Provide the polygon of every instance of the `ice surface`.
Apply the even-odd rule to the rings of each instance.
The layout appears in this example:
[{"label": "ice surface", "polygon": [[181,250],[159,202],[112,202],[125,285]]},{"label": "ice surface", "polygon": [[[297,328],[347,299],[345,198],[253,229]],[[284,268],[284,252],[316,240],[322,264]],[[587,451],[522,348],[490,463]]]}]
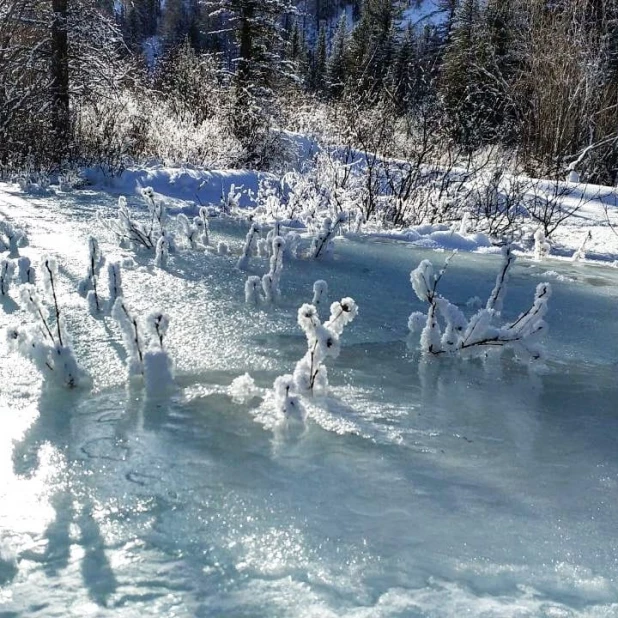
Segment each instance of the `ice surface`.
[{"label": "ice surface", "polygon": [[[409,284],[410,271],[425,257],[439,264],[442,256],[390,240],[338,240],[333,261],[287,260],[281,279],[280,305],[263,310],[244,304],[245,274],[235,268],[249,225],[211,220],[212,245],[225,240],[233,252],[228,256],[185,250],[170,255],[166,269],[154,268],[153,254],[124,252],[93,216],[96,210],[113,217],[116,200],[100,192],[81,192],[61,197],[14,198],[12,207],[0,200],[0,210],[25,228],[31,244],[22,250],[36,268],[43,254],[55,255],[60,268],[60,299],[77,357],[93,378],[93,390],[66,391],[43,386],[32,365],[0,345],[0,614],[15,617],[259,616],[272,617],[610,617],[618,615],[618,379],[618,270],[583,263],[518,261],[512,271],[502,317],[509,319],[528,306],[535,286],[553,272],[546,365],[531,369],[507,358],[491,363],[453,359],[424,360],[406,345],[408,315],[425,308]],[[87,263],[87,237],[96,235],[108,260],[122,262],[124,298],[140,317],[160,308],[171,317],[166,347],[176,366],[176,390],[147,400],[138,384],[126,389],[122,335],[109,317],[93,317],[75,289]],[[328,364],[330,395],[308,404],[306,429],[288,434],[275,431],[266,395],[276,377],[291,372],[307,346],[296,320],[297,307],[312,299],[315,280],[327,281],[330,299],[352,296],[360,306],[357,319],[345,330],[340,357]],[[465,312],[470,297],[488,298],[501,260],[497,255],[456,255],[441,285],[441,292]],[[24,318],[15,301],[0,305],[0,326],[4,329]],[[255,381],[251,397],[234,397],[246,371]],[[252,258],[248,274],[260,276],[268,270],[268,258]]]}]

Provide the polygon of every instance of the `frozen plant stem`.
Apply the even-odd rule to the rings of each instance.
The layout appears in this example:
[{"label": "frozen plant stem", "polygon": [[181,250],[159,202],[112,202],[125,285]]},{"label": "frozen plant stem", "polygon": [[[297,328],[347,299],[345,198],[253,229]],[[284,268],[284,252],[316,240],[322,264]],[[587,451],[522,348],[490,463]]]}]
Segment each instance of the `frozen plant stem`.
[{"label": "frozen plant stem", "polygon": [[61,325],[60,318],[61,320],[61,314],[57,298],[54,276],[54,270],[50,264],[49,259],[45,259],[44,265],[47,272],[48,281],[52,295],[54,305],[56,325],[58,340],[58,342],[62,348],[64,345],[62,338]]}]

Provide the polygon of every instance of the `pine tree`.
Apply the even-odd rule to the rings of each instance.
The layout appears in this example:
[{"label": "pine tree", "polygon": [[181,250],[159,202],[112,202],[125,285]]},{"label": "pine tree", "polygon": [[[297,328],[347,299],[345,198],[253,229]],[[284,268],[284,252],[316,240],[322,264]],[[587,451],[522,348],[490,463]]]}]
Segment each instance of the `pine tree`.
[{"label": "pine tree", "polygon": [[344,13],[340,19],[333,38],[331,52],[327,62],[326,71],[326,79],[328,90],[332,96],[340,96],[344,88],[348,74],[348,37],[346,17]]},{"label": "pine tree", "polygon": [[364,0],[361,9],[360,19],[353,31],[351,36],[349,57],[351,76],[355,83],[355,88],[361,92],[376,92],[380,90],[393,61],[398,33],[398,22],[402,11],[401,0]]},{"label": "pine tree", "polygon": [[233,116],[233,123],[236,136],[246,148],[248,164],[255,161],[261,156],[255,150],[265,142],[265,132],[267,132],[275,88],[284,77],[289,65],[283,61],[285,54],[285,39],[282,26],[284,17],[295,12],[292,0],[211,0],[208,5],[216,9],[216,13],[224,15],[227,22],[234,32],[237,51],[234,76],[235,102]]}]

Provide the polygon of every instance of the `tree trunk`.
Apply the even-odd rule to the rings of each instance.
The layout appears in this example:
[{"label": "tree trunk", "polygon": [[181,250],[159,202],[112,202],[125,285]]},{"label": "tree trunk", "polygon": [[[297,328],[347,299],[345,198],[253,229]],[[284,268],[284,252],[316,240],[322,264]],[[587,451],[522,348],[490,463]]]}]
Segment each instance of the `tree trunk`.
[{"label": "tree trunk", "polygon": [[56,153],[57,159],[60,163],[67,150],[70,136],[69,89],[68,42],[68,0],[52,0],[52,7],[53,15],[51,27],[51,66],[52,126],[58,149]]}]

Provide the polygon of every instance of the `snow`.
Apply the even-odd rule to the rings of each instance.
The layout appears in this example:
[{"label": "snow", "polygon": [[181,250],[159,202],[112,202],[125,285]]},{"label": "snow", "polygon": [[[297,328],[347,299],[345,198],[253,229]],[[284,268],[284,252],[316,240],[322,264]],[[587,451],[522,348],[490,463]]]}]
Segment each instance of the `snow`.
[{"label": "snow", "polygon": [[[251,174],[157,168],[131,172],[114,187],[31,196],[10,185],[0,185],[0,215],[27,233],[29,244],[19,249],[37,270],[46,254],[58,263],[58,295],[76,358],[92,378],[92,388],[70,390],[45,384],[33,365],[0,342],[0,608],[13,616],[174,616],[396,617],[613,616],[618,614],[616,493],[618,489],[617,344],[618,270],[608,264],[618,257],[618,240],[605,225],[601,202],[591,202],[552,239],[552,256],[533,261],[533,243],[522,245],[511,271],[501,319],[511,322],[528,307],[539,282],[552,278],[543,363],[520,364],[506,355],[496,360],[424,357],[406,342],[408,315],[427,308],[410,287],[410,273],[425,258],[442,265],[445,256],[418,246],[427,237],[439,251],[454,237],[459,249],[440,285],[440,294],[469,316],[468,299],[490,297],[500,264],[499,250],[472,239],[464,251],[460,241],[474,235],[430,226],[401,234],[392,230],[336,238],[332,260],[286,259],[277,307],[244,304],[245,273],[235,268],[250,224],[234,217],[210,217],[210,246],[226,243],[230,255],[181,247],[169,254],[165,270],[154,267],[155,252],[118,247],[116,236],[100,221],[117,216],[117,194],[125,190],[131,212],[140,223],[148,223],[148,211],[134,188],[152,186],[156,200],[164,196],[171,213],[199,214],[195,191],[204,179],[217,179],[199,192],[203,205],[220,204],[219,184],[258,187]],[[139,321],[159,307],[170,320],[164,348],[174,362],[174,387],[148,397],[140,380],[127,382],[122,332],[108,314],[93,317],[75,287],[88,268],[88,237],[96,237],[108,264],[122,264],[122,296]],[[344,329],[339,357],[325,359],[329,391],[322,397],[300,397],[286,391],[286,380],[308,347],[297,321],[298,308],[313,299],[315,281],[328,282],[329,299],[355,298],[359,315]],[[26,321],[14,280],[7,300],[0,300],[0,328],[4,331]],[[249,274],[268,271],[269,257],[253,256]],[[585,260],[569,260],[591,228]],[[171,368],[158,357],[152,361],[156,377]],[[277,430],[284,410],[295,419],[285,431]],[[98,287],[107,296],[106,272],[102,268]],[[165,182],[180,177],[192,179],[182,186]]]}]

